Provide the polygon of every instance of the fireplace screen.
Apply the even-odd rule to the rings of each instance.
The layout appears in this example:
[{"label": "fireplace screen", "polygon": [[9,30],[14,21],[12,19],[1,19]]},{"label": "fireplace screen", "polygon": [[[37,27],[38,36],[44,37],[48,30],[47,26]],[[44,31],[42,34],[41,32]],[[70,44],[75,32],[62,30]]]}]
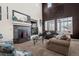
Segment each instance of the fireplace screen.
[{"label": "fireplace screen", "polygon": [[31,30],[29,26],[27,27],[25,27],[21,26],[23,27],[19,26],[14,26],[14,41],[17,41],[15,42],[19,41],[23,42],[21,41],[26,41],[30,40],[30,36],[31,34],[30,31],[31,33],[30,29]]}]

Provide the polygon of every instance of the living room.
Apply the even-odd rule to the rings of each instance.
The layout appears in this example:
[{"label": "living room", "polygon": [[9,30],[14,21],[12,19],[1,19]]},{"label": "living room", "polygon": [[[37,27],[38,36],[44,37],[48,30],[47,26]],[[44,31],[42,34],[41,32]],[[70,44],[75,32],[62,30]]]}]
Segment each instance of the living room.
[{"label": "living room", "polygon": [[[62,56],[60,55],[65,56],[63,55],[70,56],[78,56],[79,54],[78,50],[79,48],[78,49],[79,42],[78,44],[79,40],[78,41],[79,37],[79,35],[78,37],[79,33],[78,35],[79,30],[77,26],[78,26],[78,13],[79,7],[78,9],[79,4],[71,3],[52,3],[46,4],[48,3],[43,3],[42,6],[42,18],[43,16],[42,24],[42,28],[43,32],[38,35],[41,37],[41,36],[43,37],[39,40],[36,39],[39,38],[38,36],[33,36],[36,37],[33,41],[30,41],[26,43],[27,42],[20,44],[15,44],[15,48],[16,47],[19,49],[21,49],[21,46],[23,50],[24,49],[32,51],[33,55],[36,56]],[[27,44],[26,45],[26,46],[23,45]],[[27,45],[27,49],[26,47]]]},{"label": "living room", "polygon": [[[21,4],[20,2],[20,4],[16,3],[12,4],[13,3],[8,4],[10,3],[2,3],[4,4],[0,4],[1,5],[0,10],[0,15],[1,13],[0,18],[1,18],[0,21],[0,28],[1,26],[0,33],[0,39],[1,39],[0,41],[2,41],[6,44],[0,44],[3,47],[0,49],[2,54],[3,53],[4,53],[3,55],[19,56],[23,55],[21,56],[78,56],[79,54],[79,46],[78,48],[79,44],[79,30],[78,26],[79,22],[79,16],[78,18],[79,12],[79,4],[77,3],[28,3],[30,4],[25,3]],[[35,9],[34,11],[32,10]],[[7,41],[9,42],[4,42]],[[2,55],[1,53],[0,55]],[[5,16],[7,17],[4,17]]]}]

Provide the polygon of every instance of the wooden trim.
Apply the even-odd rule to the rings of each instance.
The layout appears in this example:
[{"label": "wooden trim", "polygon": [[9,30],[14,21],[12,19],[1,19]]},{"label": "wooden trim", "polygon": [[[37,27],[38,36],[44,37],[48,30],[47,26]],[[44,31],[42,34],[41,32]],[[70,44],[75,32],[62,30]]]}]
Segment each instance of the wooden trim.
[{"label": "wooden trim", "polygon": [[9,18],[8,15],[9,15],[8,10],[8,5],[7,8],[7,20]]}]

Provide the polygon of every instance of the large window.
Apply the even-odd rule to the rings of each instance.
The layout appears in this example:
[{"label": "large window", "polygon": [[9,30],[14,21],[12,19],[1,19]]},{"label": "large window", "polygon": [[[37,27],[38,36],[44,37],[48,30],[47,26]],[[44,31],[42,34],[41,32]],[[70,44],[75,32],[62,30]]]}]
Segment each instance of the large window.
[{"label": "large window", "polygon": [[68,33],[72,34],[72,17],[67,17],[65,18],[57,19],[57,31],[60,32],[70,32]]},{"label": "large window", "polygon": [[55,31],[55,21],[53,20],[48,20],[50,21],[45,21],[45,30],[48,31]]}]

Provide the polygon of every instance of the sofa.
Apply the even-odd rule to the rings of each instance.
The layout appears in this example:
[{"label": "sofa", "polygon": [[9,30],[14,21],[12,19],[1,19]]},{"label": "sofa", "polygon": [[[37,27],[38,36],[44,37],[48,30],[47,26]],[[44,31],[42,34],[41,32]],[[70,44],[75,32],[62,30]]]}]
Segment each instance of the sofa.
[{"label": "sofa", "polygon": [[66,40],[63,40],[59,39],[61,40],[54,38],[53,39],[49,39],[46,43],[46,47],[47,49],[61,54],[67,56],[68,54],[70,43],[70,39]]},{"label": "sofa", "polygon": [[55,36],[56,35],[58,35],[58,33],[54,31],[47,31],[43,32],[43,35],[44,39],[49,39]]}]

